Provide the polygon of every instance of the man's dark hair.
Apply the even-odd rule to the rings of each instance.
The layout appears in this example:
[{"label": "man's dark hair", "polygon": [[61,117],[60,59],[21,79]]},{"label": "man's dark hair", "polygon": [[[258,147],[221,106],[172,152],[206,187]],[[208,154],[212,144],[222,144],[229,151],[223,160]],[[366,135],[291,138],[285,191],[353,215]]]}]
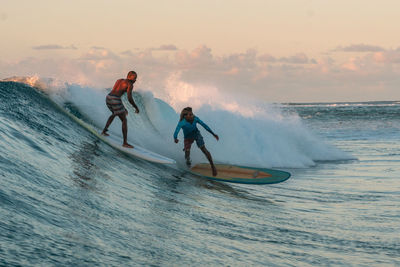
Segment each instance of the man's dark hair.
[{"label": "man's dark hair", "polygon": [[127,77],[131,75],[135,75],[137,78],[137,73],[134,71],[129,71],[127,75]]}]

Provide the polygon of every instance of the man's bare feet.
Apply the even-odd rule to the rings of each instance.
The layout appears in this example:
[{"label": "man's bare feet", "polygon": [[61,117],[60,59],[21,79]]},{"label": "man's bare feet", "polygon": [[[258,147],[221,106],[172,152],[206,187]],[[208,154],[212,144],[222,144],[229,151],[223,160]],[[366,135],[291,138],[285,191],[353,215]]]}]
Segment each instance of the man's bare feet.
[{"label": "man's bare feet", "polygon": [[104,136],[108,136],[110,135],[106,132],[104,131],[100,134]]},{"label": "man's bare feet", "polygon": [[127,143],[125,143],[124,142],[123,147],[130,148],[135,148],[133,146]]},{"label": "man's bare feet", "polygon": [[212,173],[214,177],[217,175],[217,171],[214,165],[212,165],[211,169],[212,167]]}]

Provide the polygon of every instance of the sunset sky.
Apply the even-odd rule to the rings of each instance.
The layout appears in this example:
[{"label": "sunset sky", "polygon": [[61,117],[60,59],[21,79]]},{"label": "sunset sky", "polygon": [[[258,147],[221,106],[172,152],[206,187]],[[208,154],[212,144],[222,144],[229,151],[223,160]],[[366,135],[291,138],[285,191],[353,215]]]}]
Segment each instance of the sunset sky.
[{"label": "sunset sky", "polygon": [[231,0],[171,0],[137,1],[121,0],[107,1],[1,0],[0,11],[0,77],[35,75],[97,87],[111,87],[115,79],[125,76],[129,70],[134,69],[139,73],[138,87],[149,90],[165,90],[166,84],[196,88],[212,87],[221,92],[236,94],[246,94],[272,102],[284,102],[400,100],[400,1],[394,0],[371,1],[367,0],[313,0],[251,0],[247,1]]}]

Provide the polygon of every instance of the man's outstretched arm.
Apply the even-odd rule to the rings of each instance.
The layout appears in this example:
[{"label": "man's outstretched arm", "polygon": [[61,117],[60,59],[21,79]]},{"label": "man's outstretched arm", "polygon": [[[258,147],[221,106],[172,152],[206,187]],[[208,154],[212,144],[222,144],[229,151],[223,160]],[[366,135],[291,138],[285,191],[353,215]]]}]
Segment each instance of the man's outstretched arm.
[{"label": "man's outstretched arm", "polygon": [[219,136],[212,131],[210,127],[197,117],[196,118],[198,123],[204,127],[202,128],[204,128],[209,132],[218,140],[219,140]]},{"label": "man's outstretched arm", "polygon": [[133,86],[129,84],[128,87],[127,94],[128,100],[132,106],[136,109],[136,113],[139,113],[139,110],[136,104],[133,99],[132,94],[132,92]]}]

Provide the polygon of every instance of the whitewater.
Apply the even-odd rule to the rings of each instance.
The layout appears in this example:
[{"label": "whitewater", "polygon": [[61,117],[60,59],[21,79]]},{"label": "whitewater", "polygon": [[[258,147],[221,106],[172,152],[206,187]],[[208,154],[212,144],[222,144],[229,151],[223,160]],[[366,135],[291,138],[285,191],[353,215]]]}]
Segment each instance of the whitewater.
[{"label": "whitewater", "polygon": [[[124,104],[130,113],[128,117],[128,140],[132,140],[141,146],[171,158],[178,160],[182,158],[181,145],[176,145],[173,141],[172,135],[179,119],[180,110],[188,105],[193,106],[195,115],[199,117],[214,129],[221,136],[221,141],[217,143],[214,138],[203,131],[206,144],[212,148],[214,157],[217,162],[236,164],[258,167],[304,167],[316,165],[314,161],[354,159],[351,155],[342,151],[326,143],[306,128],[297,114],[283,114],[281,108],[275,105],[259,103],[255,101],[241,103],[226,96],[221,96],[211,89],[201,88],[199,95],[192,92],[192,88],[183,88],[181,92],[171,90],[167,98],[168,103],[154,96],[152,92],[139,89],[133,96],[141,111],[140,115],[135,115],[134,110],[124,96]],[[62,83],[49,79],[43,79],[35,77],[16,77],[8,80],[19,81],[32,86],[43,92],[59,105],[75,115],[100,129],[103,128],[110,112],[105,105],[105,95],[111,90],[85,87],[75,84]],[[113,135],[121,136],[121,123],[116,119],[109,129]],[[204,161],[202,153],[194,150],[194,163]],[[182,132],[179,137],[183,140]]]},{"label": "whitewater", "polygon": [[[98,128],[102,129],[110,113],[105,104],[105,97],[111,88],[96,88],[38,77],[14,77],[0,82],[0,150],[0,265],[92,265],[101,266],[138,265],[166,266],[187,265],[249,265],[258,266],[373,265],[399,265],[400,244],[398,235],[400,220],[398,202],[400,194],[399,172],[400,152],[400,103],[395,101],[382,102],[273,104],[254,99],[223,95],[211,87],[196,88],[183,83],[167,84],[164,93],[136,87],[133,96],[141,112],[136,115],[124,96],[123,100],[128,110],[128,141],[177,161],[175,166],[160,165],[128,157],[99,141],[96,137],[65,115],[65,111]],[[208,181],[185,172],[182,142],[175,144],[172,136],[182,108],[191,105],[197,115],[221,137],[218,142],[200,126],[207,147],[216,162],[267,168],[276,168],[291,172],[293,177],[281,184],[264,186],[238,185]],[[204,155],[195,147],[192,152],[193,164],[205,162]],[[116,119],[110,128],[110,134],[121,136],[121,122]]]}]

